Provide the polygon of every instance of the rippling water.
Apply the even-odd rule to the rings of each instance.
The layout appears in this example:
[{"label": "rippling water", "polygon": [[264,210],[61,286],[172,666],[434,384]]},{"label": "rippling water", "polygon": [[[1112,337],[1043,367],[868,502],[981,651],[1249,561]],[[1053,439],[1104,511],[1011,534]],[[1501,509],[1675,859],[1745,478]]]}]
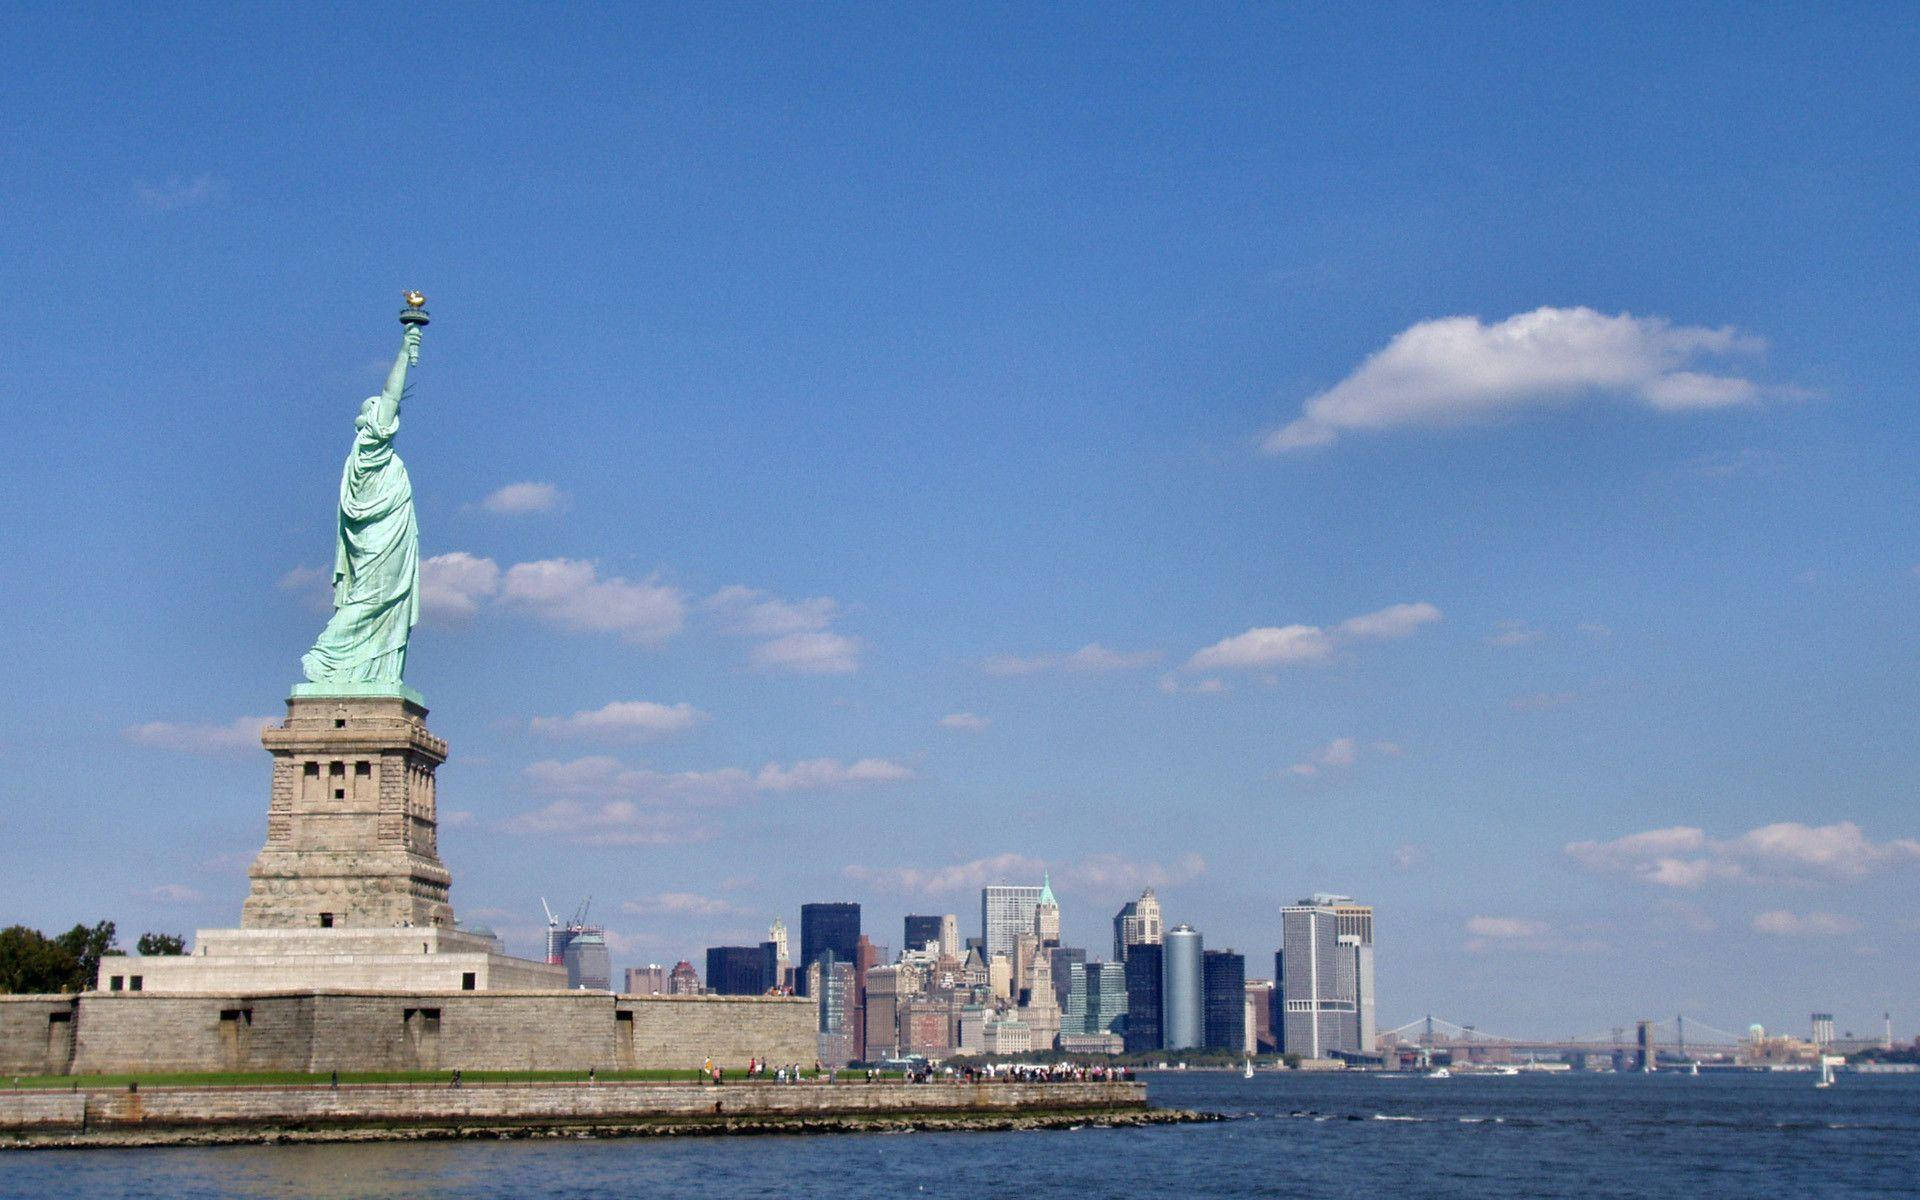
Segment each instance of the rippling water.
[{"label": "rippling water", "polygon": [[1884,1197],[1920,1195],[1920,1077],[1843,1075],[1833,1089],[1815,1090],[1810,1075],[1607,1076],[1429,1079],[1362,1075],[1187,1073],[1151,1077],[1155,1103],[1233,1113],[1238,1119],[1214,1125],[1012,1133],[413,1143],[371,1145],[25,1152],[0,1154],[0,1197],[569,1197],[670,1194],[720,1199],[766,1195],[979,1197],[1344,1196],[1478,1200],[1483,1197]]}]

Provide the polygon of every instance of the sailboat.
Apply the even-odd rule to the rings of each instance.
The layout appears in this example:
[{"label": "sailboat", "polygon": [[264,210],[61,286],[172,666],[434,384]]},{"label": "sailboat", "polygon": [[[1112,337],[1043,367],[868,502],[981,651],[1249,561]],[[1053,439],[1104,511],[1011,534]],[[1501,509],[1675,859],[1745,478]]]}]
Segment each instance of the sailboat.
[{"label": "sailboat", "polygon": [[1834,1085],[1834,1067],[1845,1063],[1845,1057],[1822,1054],[1819,1061],[1820,1077],[1815,1086],[1819,1088],[1828,1088]]},{"label": "sailboat", "polygon": [[1250,1079],[1254,1078],[1254,1068],[1250,1058],[1246,1058],[1243,1073],[1243,1078]]}]

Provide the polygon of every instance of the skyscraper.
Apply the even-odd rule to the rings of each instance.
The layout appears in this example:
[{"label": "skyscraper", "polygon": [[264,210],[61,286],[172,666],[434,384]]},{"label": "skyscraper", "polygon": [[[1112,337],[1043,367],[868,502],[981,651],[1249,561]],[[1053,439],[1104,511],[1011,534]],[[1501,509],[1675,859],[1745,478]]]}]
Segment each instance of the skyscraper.
[{"label": "skyscraper", "polygon": [[772,946],[773,961],[770,971],[771,985],[784,989],[793,987],[791,958],[788,931],[782,919],[776,917],[771,923],[766,944]]},{"label": "skyscraper", "polygon": [[1064,1010],[1067,1006],[1067,1000],[1076,966],[1087,961],[1087,953],[1083,948],[1055,946],[1049,951],[1049,956],[1057,1003]]},{"label": "skyscraper", "polygon": [[1124,964],[1094,961],[1076,963],[1071,966],[1069,996],[1061,1033],[1090,1034],[1108,1034],[1122,1032],[1128,1012],[1127,993]]},{"label": "skyscraper", "polygon": [[1169,1050],[1200,1047],[1204,1044],[1205,1018],[1202,934],[1183,923],[1164,933],[1163,948],[1161,1009],[1162,1047]]},{"label": "skyscraper", "polygon": [[859,1056],[863,1048],[856,1039],[856,983],[853,963],[839,960],[833,951],[827,950],[807,968],[808,994],[818,998],[818,1056],[822,1063],[835,1068],[842,1067]]},{"label": "skyscraper", "polygon": [[1042,947],[1059,944],[1061,935],[1060,910],[1050,886],[1050,872],[1043,875],[1042,891],[1035,909],[1033,930]]},{"label": "skyscraper", "polygon": [[706,950],[706,973],[707,989],[711,994],[728,995],[761,995],[771,986],[767,976],[767,948],[771,942],[756,946],[731,946],[711,947]]},{"label": "skyscraper", "polygon": [[1204,1017],[1203,1044],[1210,1049],[1224,1049],[1240,1052],[1245,1048],[1247,998],[1244,957],[1230,950],[1205,950],[1203,956]]},{"label": "skyscraper", "polygon": [[963,958],[965,952],[958,934],[956,914],[943,914],[941,918],[940,937],[940,952],[943,958]]},{"label": "skyscraper", "polygon": [[763,992],[784,988],[778,943],[770,940],[759,943],[758,948],[762,957],[762,974],[764,981]]},{"label": "skyscraper", "polygon": [[1273,985],[1268,997],[1269,1007],[1269,1026],[1276,1050],[1284,1052],[1288,1049],[1285,1043],[1284,967],[1285,959],[1284,948],[1274,953]]},{"label": "skyscraper", "polygon": [[1282,1049],[1314,1058],[1373,1053],[1373,1011],[1372,908],[1352,904],[1349,898],[1322,893],[1282,909],[1283,949],[1277,960],[1282,1013]]},{"label": "skyscraper", "polygon": [[1114,957],[1116,961],[1124,961],[1131,946],[1141,944],[1161,944],[1163,932],[1160,904],[1153,890],[1148,887],[1139,899],[1125,903],[1114,918]]},{"label": "skyscraper", "polygon": [[927,943],[941,941],[943,917],[935,915],[907,915],[904,920],[904,938],[903,949],[915,951],[923,949]]},{"label": "skyscraper", "polygon": [[1037,1050],[1051,1049],[1061,1030],[1061,1012],[1053,985],[1049,956],[1041,952],[1033,961],[1026,1001],[1018,1010],[1019,1020],[1030,1029],[1030,1046]]},{"label": "skyscraper", "polygon": [[625,993],[634,995],[667,994],[668,968],[660,964],[650,964],[644,967],[631,967],[626,969],[625,978]]},{"label": "skyscraper", "polygon": [[861,920],[860,904],[845,902],[821,902],[801,905],[801,934],[802,956],[796,967],[796,981],[804,986],[808,984],[807,970],[826,952],[831,951],[837,959],[851,968],[857,960]]},{"label": "skyscraper", "polygon": [[1164,946],[1153,943],[1136,943],[1124,963],[1127,1015],[1125,1033],[1125,1048],[1130,1054],[1162,1048],[1162,986]]},{"label": "skyscraper", "polygon": [[881,965],[887,959],[885,949],[872,942],[864,933],[857,938],[854,966],[855,987],[852,1012],[853,1056],[858,1057],[865,1043],[866,1033],[866,980],[868,971]]},{"label": "skyscraper", "polygon": [[988,885],[981,892],[983,959],[990,963],[995,955],[1006,955],[1011,962],[1015,954],[1019,936],[1023,933],[1032,933],[1035,926],[1035,914],[1042,897],[1043,887],[1022,885]]},{"label": "skyscraper", "polygon": [[671,995],[700,995],[702,990],[699,976],[692,964],[686,960],[681,960],[675,964],[668,977],[667,993]]},{"label": "skyscraper", "polygon": [[1339,941],[1354,957],[1355,997],[1358,1015],[1358,1053],[1373,1055],[1377,1048],[1377,1013],[1374,983],[1373,906],[1353,903],[1349,898],[1331,897]]},{"label": "skyscraper", "polygon": [[1277,1049],[1277,1039],[1272,1022],[1273,997],[1277,989],[1270,979],[1247,979],[1246,984],[1249,1053],[1270,1053]]},{"label": "skyscraper", "polygon": [[916,990],[913,971],[899,966],[876,966],[866,973],[865,1025],[863,1058],[870,1064],[894,1057],[900,1052],[900,1007],[902,1002]]},{"label": "skyscraper", "polygon": [[611,961],[603,930],[596,927],[577,927],[567,941],[563,953],[563,960],[567,970],[569,988],[602,991],[611,990]]}]

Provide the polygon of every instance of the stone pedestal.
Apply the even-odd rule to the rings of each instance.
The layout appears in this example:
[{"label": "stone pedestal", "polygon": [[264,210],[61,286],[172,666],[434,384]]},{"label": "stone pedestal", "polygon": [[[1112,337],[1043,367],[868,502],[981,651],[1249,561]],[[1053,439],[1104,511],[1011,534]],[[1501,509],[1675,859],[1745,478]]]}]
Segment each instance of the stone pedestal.
[{"label": "stone pedestal", "polygon": [[243,929],[453,927],[449,898],[450,874],[437,854],[435,771],[447,758],[447,744],[426,730],[426,709],[410,696],[296,696],[289,699],[285,725],[263,731],[262,741],[274,760],[266,845],[250,868],[251,890],[242,910]]}]

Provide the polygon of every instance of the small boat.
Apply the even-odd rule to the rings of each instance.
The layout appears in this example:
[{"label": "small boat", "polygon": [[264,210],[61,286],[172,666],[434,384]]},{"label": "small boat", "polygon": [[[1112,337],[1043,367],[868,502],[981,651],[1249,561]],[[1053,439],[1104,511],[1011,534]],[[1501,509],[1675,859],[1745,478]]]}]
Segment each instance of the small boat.
[{"label": "small boat", "polygon": [[1822,1054],[1819,1061],[1820,1077],[1814,1087],[1819,1088],[1830,1088],[1834,1082],[1834,1067],[1845,1063],[1844,1057]]},{"label": "small boat", "polygon": [[1425,1077],[1432,1079],[1444,1079],[1451,1078],[1452,1074],[1448,1067],[1443,1066],[1434,1069],[1428,1072]]},{"label": "small boat", "polygon": [[1243,1078],[1250,1079],[1254,1078],[1254,1068],[1250,1058],[1245,1061],[1243,1073]]}]

